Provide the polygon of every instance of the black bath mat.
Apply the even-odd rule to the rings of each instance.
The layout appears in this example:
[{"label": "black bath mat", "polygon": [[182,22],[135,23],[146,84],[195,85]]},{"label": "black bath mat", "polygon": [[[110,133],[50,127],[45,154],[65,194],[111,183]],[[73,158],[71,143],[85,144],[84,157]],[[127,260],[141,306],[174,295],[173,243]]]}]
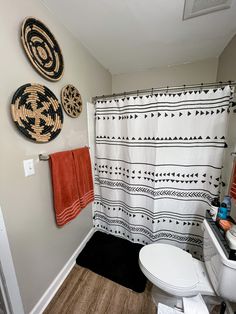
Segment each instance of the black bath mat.
[{"label": "black bath mat", "polygon": [[109,279],[136,292],[143,292],[145,289],[146,279],[139,267],[138,261],[139,252],[143,245],[133,243],[121,238],[101,232],[97,231],[93,235],[77,258],[76,263],[81,266],[89,269],[100,275]]}]

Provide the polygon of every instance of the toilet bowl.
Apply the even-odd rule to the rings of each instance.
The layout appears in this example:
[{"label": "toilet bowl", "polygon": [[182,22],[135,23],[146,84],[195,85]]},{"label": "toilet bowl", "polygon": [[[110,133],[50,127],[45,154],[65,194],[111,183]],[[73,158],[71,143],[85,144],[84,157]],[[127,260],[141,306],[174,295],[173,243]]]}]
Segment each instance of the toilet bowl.
[{"label": "toilet bowl", "polygon": [[214,290],[208,276],[204,263],[192,257],[192,255],[177,247],[167,244],[154,243],[147,245],[140,250],[139,257],[139,264],[141,269],[144,274],[155,286],[171,295],[179,297],[186,297],[195,296],[199,293],[203,295],[215,296]]}]

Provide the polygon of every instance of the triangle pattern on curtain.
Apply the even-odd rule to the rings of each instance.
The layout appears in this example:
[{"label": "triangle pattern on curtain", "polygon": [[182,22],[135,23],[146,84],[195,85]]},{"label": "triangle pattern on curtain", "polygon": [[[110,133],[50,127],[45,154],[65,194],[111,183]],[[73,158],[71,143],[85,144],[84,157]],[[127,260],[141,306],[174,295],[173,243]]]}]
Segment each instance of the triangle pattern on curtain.
[{"label": "triangle pattern on curtain", "polygon": [[95,104],[96,136],[95,169],[95,199],[93,211],[94,228],[144,245],[154,242],[168,243],[179,247],[192,253],[194,257],[202,259],[202,251],[203,237],[201,226],[205,213],[214,197],[218,196],[221,184],[221,173],[227,126],[228,114],[230,110],[233,90],[228,86],[223,88],[173,94],[156,94],[151,96],[133,97],[103,101],[99,101]]}]

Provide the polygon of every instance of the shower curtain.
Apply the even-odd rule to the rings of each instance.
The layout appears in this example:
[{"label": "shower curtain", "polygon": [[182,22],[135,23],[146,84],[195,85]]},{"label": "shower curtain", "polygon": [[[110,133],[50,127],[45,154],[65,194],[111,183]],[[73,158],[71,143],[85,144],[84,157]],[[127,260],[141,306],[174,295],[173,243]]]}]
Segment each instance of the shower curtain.
[{"label": "shower curtain", "polygon": [[219,195],[221,183],[221,176],[223,153],[226,144],[225,140],[232,93],[232,89],[227,86],[223,88],[198,91],[185,91],[173,94],[157,94],[149,96],[129,97],[104,101],[97,101],[95,105],[96,137],[95,168],[95,199],[93,211],[93,219],[95,228],[140,244],[146,244],[157,242],[172,244],[192,253],[194,257],[202,259],[202,247],[203,237],[201,226],[206,210],[210,207],[211,200]]}]

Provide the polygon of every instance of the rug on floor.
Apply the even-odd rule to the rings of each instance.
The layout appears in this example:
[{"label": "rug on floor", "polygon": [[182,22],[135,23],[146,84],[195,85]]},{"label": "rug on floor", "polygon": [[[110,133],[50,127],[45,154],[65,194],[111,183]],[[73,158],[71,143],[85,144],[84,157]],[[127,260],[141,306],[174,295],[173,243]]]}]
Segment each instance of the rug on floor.
[{"label": "rug on floor", "polygon": [[143,245],[133,243],[127,240],[98,231],[93,234],[93,235],[77,258],[76,263],[81,266],[89,269],[98,274],[134,291],[140,293],[144,291],[146,284],[146,279],[139,267],[138,260],[139,252]]}]

